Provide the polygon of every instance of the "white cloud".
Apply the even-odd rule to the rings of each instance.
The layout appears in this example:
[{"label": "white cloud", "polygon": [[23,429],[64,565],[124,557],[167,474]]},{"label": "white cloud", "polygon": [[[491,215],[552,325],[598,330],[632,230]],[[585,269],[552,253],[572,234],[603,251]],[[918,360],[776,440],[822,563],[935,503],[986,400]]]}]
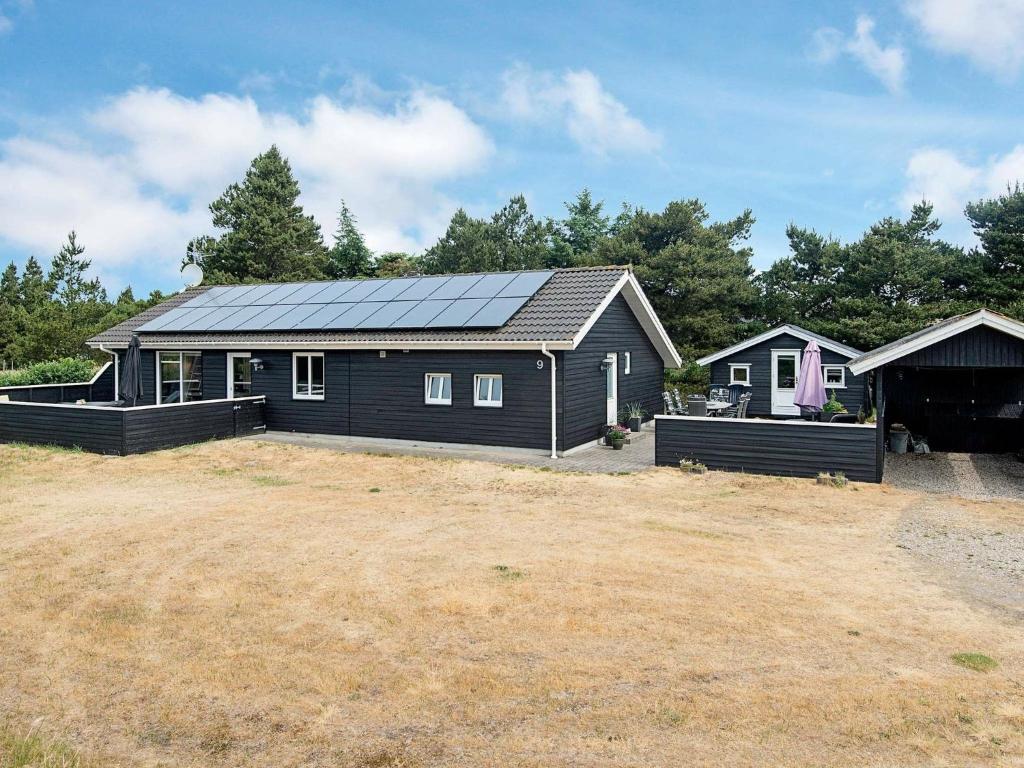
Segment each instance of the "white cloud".
[{"label": "white cloud", "polygon": [[13,23],[10,18],[0,12],[0,35],[3,35],[9,32],[13,29]]},{"label": "white cloud", "polygon": [[906,183],[900,201],[906,209],[925,198],[934,204],[936,215],[942,218],[954,218],[960,216],[967,202],[987,196],[996,196],[1018,181],[1024,183],[1024,145],[1018,145],[1005,155],[992,157],[983,162],[972,164],[961,159],[951,150],[936,148],[924,148],[917,151],[911,156],[906,169]]},{"label": "white cloud", "polygon": [[811,59],[819,63],[830,63],[845,53],[856,60],[892,93],[901,93],[904,87],[907,63],[907,55],[904,49],[897,45],[881,46],[874,36],[875,22],[870,17],[863,15],[857,18],[854,34],[848,38],[839,30],[829,27],[818,29],[813,35],[810,53]]},{"label": "white cloud", "polygon": [[584,151],[601,156],[618,152],[654,152],[661,147],[661,137],[630,114],[624,105],[604,89],[599,79],[589,70],[569,71],[559,75],[548,72],[537,72],[523,65],[517,65],[503,74],[502,105],[513,118],[536,123],[554,121],[561,123],[570,136]]},{"label": "white cloud", "polygon": [[54,251],[66,232],[75,227],[98,268],[106,270],[144,260],[165,274],[176,268],[189,238],[210,229],[207,205],[231,182],[241,178],[252,157],[276,143],[290,160],[303,192],[299,202],[318,219],[328,236],[333,230],[341,197],[357,215],[371,247],[377,250],[420,249],[442,232],[454,206],[438,188],[441,183],[479,170],[494,150],[488,136],[466,113],[444,98],[421,91],[412,92],[385,110],[318,96],[301,115],[263,111],[252,98],[210,94],[192,100],[169,91],[142,88],[130,91],[104,104],[88,116],[83,132],[45,140],[18,136],[0,144],[0,238],[44,254]]},{"label": "white cloud", "polygon": [[1016,75],[1024,64],[1024,47],[1020,44],[1024,36],[1024,2],[1020,0],[906,0],[904,7],[907,14],[919,25],[928,43],[937,50],[966,57],[982,70],[1006,77]]}]

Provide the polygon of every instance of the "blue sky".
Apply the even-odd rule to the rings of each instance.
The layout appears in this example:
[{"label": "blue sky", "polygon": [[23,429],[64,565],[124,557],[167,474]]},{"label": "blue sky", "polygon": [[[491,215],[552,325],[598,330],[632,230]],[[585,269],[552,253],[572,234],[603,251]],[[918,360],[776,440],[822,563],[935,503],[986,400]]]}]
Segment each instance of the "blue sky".
[{"label": "blue sky", "polygon": [[258,2],[94,3],[0,0],[0,259],[48,258],[71,228],[78,230],[98,273],[110,287],[177,289],[177,267],[189,237],[211,230],[206,207],[257,153],[276,141],[293,162],[306,206],[330,233],[338,200],[347,199],[375,249],[419,249],[435,240],[458,205],[484,216],[521,191],[538,215],[560,215],[563,202],[585,185],[613,211],[623,200],[655,210],[674,199],[700,197],[717,219],[731,217],[749,206],[757,218],[752,244],[759,269],[786,253],[785,228],[790,221],[849,240],[883,215],[901,215],[923,194],[934,200],[950,240],[972,242],[961,206],[1024,177],[1023,74],[1024,2],[1014,0],[904,0],[888,3],[641,3],[555,4]]}]

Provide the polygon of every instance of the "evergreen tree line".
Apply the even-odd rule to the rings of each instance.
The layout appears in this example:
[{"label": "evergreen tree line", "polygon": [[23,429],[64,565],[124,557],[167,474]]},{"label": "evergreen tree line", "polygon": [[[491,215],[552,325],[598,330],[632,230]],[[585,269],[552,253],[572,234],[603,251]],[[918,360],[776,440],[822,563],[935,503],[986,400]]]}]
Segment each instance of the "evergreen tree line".
[{"label": "evergreen tree line", "polygon": [[84,257],[85,250],[73,230],[45,271],[35,256],[29,257],[21,273],[12,261],[0,275],[0,369],[23,367],[37,362],[87,356],[85,341],[91,336],[134,315],[164,298],[158,291],[145,300],[136,300],[129,286],[112,303],[98,278],[86,279],[91,262]]},{"label": "evergreen tree line", "polygon": [[[585,189],[567,204],[564,218],[536,218],[519,195],[488,218],[476,218],[459,208],[440,240],[422,253],[371,253],[352,213],[342,200],[333,245],[326,246],[319,224],[298,205],[300,190],[289,164],[275,146],[253,160],[245,176],[209,206],[218,235],[197,237],[188,244],[185,260],[202,264],[208,284],[398,276],[579,266],[630,265],[684,359],[691,360],[782,322],[792,322],[865,351],[916,330],[936,319],[984,306],[1024,319],[1024,190],[1018,184],[997,197],[968,204],[965,212],[980,243],[969,250],[942,240],[931,204],[921,201],[906,219],[887,217],[872,225],[859,240],[849,243],[791,224],[787,231],[791,252],[760,274],[754,273],[749,236],[755,220],[750,209],[727,221],[713,221],[700,199],[677,200],[656,213],[625,204],[613,215]],[[21,277],[9,266],[0,292],[0,353],[25,363],[70,352],[92,333],[150,304],[135,301],[128,290],[111,306],[97,281],[85,282],[80,271],[71,294],[64,287],[69,264],[88,267],[72,238],[59,254],[45,279],[33,259]],[[20,330],[5,330],[3,311],[10,305],[21,314]],[[55,313],[51,321],[40,308],[38,295]]]}]

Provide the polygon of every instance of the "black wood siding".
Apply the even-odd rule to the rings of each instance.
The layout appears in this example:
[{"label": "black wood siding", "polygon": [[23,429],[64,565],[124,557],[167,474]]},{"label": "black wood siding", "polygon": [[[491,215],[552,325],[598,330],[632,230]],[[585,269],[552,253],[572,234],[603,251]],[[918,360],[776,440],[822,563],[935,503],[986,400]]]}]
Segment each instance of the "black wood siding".
[{"label": "black wood siding", "polygon": [[226,360],[227,356],[225,352],[204,352],[202,353],[203,375],[203,383],[202,388],[204,400],[222,399],[227,397],[227,381]]},{"label": "black wood siding", "polygon": [[52,405],[22,405],[10,403],[0,403],[0,442],[17,442],[74,447],[96,453],[117,454],[122,452],[123,409],[80,408]]},{"label": "black wood siding", "polygon": [[[566,403],[560,413],[559,450],[566,450],[597,439],[601,428],[607,423],[605,374],[601,369],[601,363],[608,353],[615,352],[618,357],[618,407],[621,412],[629,402],[639,401],[650,417],[663,411],[661,395],[664,378],[664,363],[622,295],[612,301],[576,349],[564,353],[560,362],[561,374],[559,378]],[[624,374],[624,352],[631,352],[631,374]]]},{"label": "black wood siding", "polygon": [[966,331],[896,360],[888,365],[897,366],[985,367],[1014,368],[1024,368],[1024,341],[987,327],[979,326]]},{"label": "black wood siding", "polygon": [[292,376],[292,351],[252,349],[250,355],[263,361],[264,370],[252,372],[252,395],[266,395],[266,413],[267,428],[271,430],[345,435],[350,433],[349,408],[349,353],[345,351],[324,351],[325,377],[325,397],[324,401],[293,399]]},{"label": "black wood siding", "polygon": [[880,482],[881,476],[877,453],[876,429],[866,425],[829,424],[791,420],[787,421],[660,417],[655,434],[656,465],[676,466],[682,458],[694,459],[713,469],[813,478],[820,472],[843,472],[850,480]]},{"label": "black wood siding", "polygon": [[[780,335],[738,352],[730,356],[714,362],[710,365],[712,385],[728,385],[730,380],[729,364],[751,364],[750,379],[753,396],[748,407],[748,414],[752,416],[771,416],[771,350],[798,350],[802,353],[808,343],[787,333]],[[865,391],[865,376],[854,376],[848,368],[845,373],[845,389],[826,389],[827,395],[834,391],[838,400],[852,413],[857,413],[864,403]],[[850,358],[830,350],[821,348],[821,360],[823,364],[847,365]]]},{"label": "black wood siding", "polygon": [[76,447],[93,452],[109,454],[132,454],[173,447],[214,439],[248,435],[261,430],[264,422],[264,403],[260,400],[204,402],[153,408],[78,408],[55,405],[27,405],[0,403],[0,442],[19,442]]},{"label": "black wood siding", "polygon": [[[377,351],[355,351],[351,353],[351,435],[545,449],[550,447],[550,361],[539,352],[493,351],[388,351],[383,359]],[[503,387],[503,404],[501,408],[474,406],[473,386],[475,374],[501,374]],[[452,373],[452,406],[428,405],[424,403],[426,373]],[[543,368],[537,368],[537,361],[543,361]]]}]

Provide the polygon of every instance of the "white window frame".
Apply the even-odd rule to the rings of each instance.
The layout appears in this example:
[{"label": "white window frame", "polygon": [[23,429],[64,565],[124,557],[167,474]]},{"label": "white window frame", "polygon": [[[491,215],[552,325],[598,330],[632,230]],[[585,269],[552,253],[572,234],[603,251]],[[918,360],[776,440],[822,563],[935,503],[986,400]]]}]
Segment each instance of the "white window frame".
[{"label": "white window frame", "polygon": [[[826,388],[833,389],[845,389],[845,374],[846,366],[841,364],[822,364],[822,380]],[[840,383],[828,383],[826,372],[827,369],[839,369],[841,374]]]},{"label": "white window frame", "polygon": [[[730,377],[729,385],[735,385],[751,386],[751,364],[729,364]],[[738,368],[746,371],[746,381],[738,381],[735,377],[735,372]]]},{"label": "white window frame", "polygon": [[[428,405],[452,406],[453,384],[453,378],[451,373],[437,372],[429,372],[424,375],[424,403]],[[434,398],[430,398],[430,383],[431,377],[443,377],[448,379],[449,383],[449,398],[440,397]],[[443,383],[440,390],[443,394],[444,388]]]},{"label": "white window frame", "polygon": [[[226,360],[227,366],[226,379],[226,393],[228,399],[234,399],[233,359],[244,359],[248,361],[251,357],[251,352],[228,352]],[[251,369],[250,372],[250,395],[252,394],[251,387]]]},{"label": "white window frame", "polygon": [[[186,402],[195,402],[195,400],[186,400],[186,391],[183,378],[184,370],[183,360],[185,355],[194,355],[199,357],[202,365],[203,356],[201,351],[187,350],[157,350],[155,355],[156,367],[156,378],[155,400],[158,405],[163,404],[162,385],[163,382],[161,368],[161,355],[167,354],[171,355],[175,354],[178,355],[178,365],[179,403]],[[202,389],[202,381],[200,378],[200,389]],[[200,399],[202,399],[202,391],[200,391]]]},{"label": "white window frame", "polygon": [[[503,376],[500,374],[474,374],[474,406],[481,407],[486,407],[499,408],[503,407],[503,399],[504,391]],[[479,400],[479,387],[481,379],[490,379],[491,383],[488,386],[488,397],[489,399],[493,391],[493,380],[498,379],[501,383],[501,397],[496,400],[491,399],[483,400]]]},{"label": "white window frame", "polygon": [[[304,351],[300,352],[293,352],[292,361],[292,400],[307,400],[322,401],[325,399],[326,387],[326,362],[324,359],[323,369],[323,384],[324,392],[320,394],[312,394],[313,383],[312,370],[312,359],[317,358],[325,359],[323,352],[313,352]],[[310,393],[299,393],[297,389],[298,376],[297,375],[299,357],[306,358],[307,373],[310,389]]]},{"label": "white window frame", "polygon": [[624,369],[623,371],[624,375],[629,375],[631,372],[631,352],[624,352],[623,355],[624,365]]}]

